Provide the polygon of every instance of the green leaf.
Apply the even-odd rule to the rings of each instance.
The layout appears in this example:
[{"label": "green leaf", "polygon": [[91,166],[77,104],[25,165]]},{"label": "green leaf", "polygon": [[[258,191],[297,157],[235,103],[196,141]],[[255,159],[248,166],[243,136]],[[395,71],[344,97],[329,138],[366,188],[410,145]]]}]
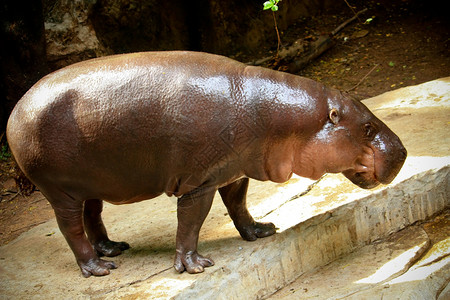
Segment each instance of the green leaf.
[{"label": "green leaf", "polygon": [[270,9],[272,8],[274,4],[270,1],[267,1],[263,4],[264,6],[263,10],[264,9],[265,10]]},{"label": "green leaf", "polygon": [[395,65],[395,63],[391,61],[390,61],[388,65],[391,67],[394,67]]},{"label": "green leaf", "polygon": [[278,11],[278,6],[277,5],[273,5],[271,8],[272,11]]}]

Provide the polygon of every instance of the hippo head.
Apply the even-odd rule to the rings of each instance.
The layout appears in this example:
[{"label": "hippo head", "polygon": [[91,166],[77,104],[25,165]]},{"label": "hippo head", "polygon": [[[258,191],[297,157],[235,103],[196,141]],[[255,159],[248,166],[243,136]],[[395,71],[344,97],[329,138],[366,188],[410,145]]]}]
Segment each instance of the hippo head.
[{"label": "hippo head", "polygon": [[327,116],[323,126],[311,140],[308,147],[310,151],[319,160],[316,174],[325,173],[341,173],[355,184],[362,188],[369,189],[375,187],[381,183],[388,184],[395,178],[402,166],[407,156],[407,151],[398,137],[385,124],[372,114],[366,106],[360,102],[351,99],[337,91],[333,96],[328,99]]}]

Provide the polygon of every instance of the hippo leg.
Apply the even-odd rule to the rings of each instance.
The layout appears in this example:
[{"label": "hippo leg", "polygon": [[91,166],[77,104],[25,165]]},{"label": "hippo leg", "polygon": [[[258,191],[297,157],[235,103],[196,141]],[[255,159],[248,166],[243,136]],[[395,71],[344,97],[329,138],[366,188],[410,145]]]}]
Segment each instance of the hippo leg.
[{"label": "hippo leg", "polygon": [[101,213],[103,208],[103,201],[98,199],[91,199],[84,202],[84,223],[85,231],[87,235],[89,240],[99,256],[106,256],[111,257],[116,256],[122,253],[122,251],[127,249],[130,247],[128,243],[124,242],[118,242],[112,241],[108,238],[106,230],[101,217]]},{"label": "hippo leg", "polygon": [[253,241],[260,238],[272,235],[276,232],[276,226],[272,223],[262,223],[254,221],[247,208],[246,203],[246,197],[249,180],[248,178],[243,178],[219,189],[220,194],[231,218],[233,221],[242,238],[249,241]]},{"label": "hippo leg", "polygon": [[204,268],[214,265],[214,261],[197,253],[197,248],[199,233],[201,227],[206,217],[210,210],[216,189],[212,188],[199,187],[178,199],[177,209],[178,225],[176,240],[176,255],[174,263],[175,270],[180,273],[185,270],[190,274],[204,272]]},{"label": "hippo leg", "polygon": [[58,191],[48,192],[41,189],[41,191],[51,204],[54,210],[58,225],[62,233],[73,252],[84,277],[88,277],[92,275],[99,276],[107,275],[110,273],[110,269],[115,269],[116,265],[112,262],[103,260],[99,258],[85,234],[83,223],[83,201],[71,197],[66,193]]}]

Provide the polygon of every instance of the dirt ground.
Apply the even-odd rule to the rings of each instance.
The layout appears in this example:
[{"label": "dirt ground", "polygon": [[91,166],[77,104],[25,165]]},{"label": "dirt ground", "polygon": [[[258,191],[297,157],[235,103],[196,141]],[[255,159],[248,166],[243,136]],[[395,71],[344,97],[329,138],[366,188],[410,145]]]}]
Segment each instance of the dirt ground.
[{"label": "dirt ground", "polygon": [[[357,99],[363,99],[381,94],[387,91],[421,83],[450,75],[450,57],[449,53],[450,37],[450,21],[446,15],[444,8],[426,1],[392,0],[362,1],[352,9],[356,12],[368,7],[367,12],[359,17],[359,19],[345,27],[335,38],[335,45],[298,74],[321,82],[325,84],[348,92]],[[23,195],[15,185],[13,165],[1,147],[0,149],[0,245],[6,244],[30,228],[46,221],[54,216],[52,208],[41,193],[35,192],[28,196]],[[351,8],[344,11],[323,14],[317,17],[302,20],[281,34],[282,44],[286,45],[301,37],[314,36],[332,31],[340,24],[355,15]],[[276,47],[276,40],[273,45],[268,45],[260,55],[264,56]],[[237,59],[244,61],[248,58],[236,54]],[[3,147],[5,138],[1,134],[1,142]],[[364,22],[371,17],[371,22]]]}]

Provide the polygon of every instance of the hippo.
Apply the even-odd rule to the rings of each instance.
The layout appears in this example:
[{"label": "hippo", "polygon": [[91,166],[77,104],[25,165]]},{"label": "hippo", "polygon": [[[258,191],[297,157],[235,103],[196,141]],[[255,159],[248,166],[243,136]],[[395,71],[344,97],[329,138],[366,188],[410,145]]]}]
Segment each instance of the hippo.
[{"label": "hippo", "polygon": [[170,51],[124,54],[98,58],[74,64],[49,74],[36,83],[19,101],[10,115],[7,126],[7,137],[11,151],[19,167],[49,201],[54,210],[58,225],[85,277],[106,275],[117,266],[113,262],[99,258],[117,256],[129,247],[129,243],[110,240],[101,217],[103,201],[115,204],[133,203],[165,194],[177,197],[177,226],[174,268],[179,272],[199,273],[215,263],[211,259],[197,253],[199,231],[211,207],[214,195],[218,190],[235,226],[243,239],[251,241],[275,234],[275,224],[256,222],[247,210],[246,195],[249,179],[285,183],[293,174],[316,180],[326,173],[343,173],[351,182],[364,189],[390,183],[402,167],[407,153],[399,138],[360,102],[351,99],[343,93],[307,78],[259,67],[249,66],[222,56],[198,52]]}]

